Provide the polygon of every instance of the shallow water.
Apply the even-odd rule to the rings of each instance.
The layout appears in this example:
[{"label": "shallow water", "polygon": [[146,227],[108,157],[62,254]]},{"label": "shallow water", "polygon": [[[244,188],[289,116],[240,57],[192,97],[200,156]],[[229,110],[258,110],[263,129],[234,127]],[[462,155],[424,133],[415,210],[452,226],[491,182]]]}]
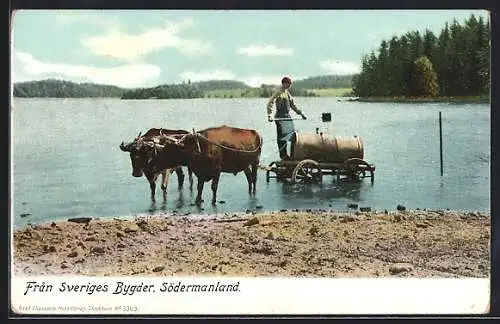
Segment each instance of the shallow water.
[{"label": "shallow water", "polygon": [[[376,165],[375,180],[373,186],[367,178],[359,183],[336,183],[334,177],[325,175],[322,186],[296,186],[271,179],[267,184],[264,171],[259,171],[256,197],[248,196],[246,179],[243,173],[236,175],[222,174],[219,185],[218,200],[225,201],[212,208],[210,183],[205,184],[203,211],[193,205],[197,189],[189,190],[186,176],[184,189],[178,190],[176,175],[170,177],[167,203],[163,203],[158,181],[156,205],[151,206],[149,186],[145,178],[132,178],[130,158],[117,147],[121,141],[130,141],[140,132],[153,127],[197,129],[223,124],[258,130],[265,139],[260,163],[266,165],[278,158],[274,124],[267,122],[265,110],[266,98],[256,99],[133,100],[125,101],[117,99],[14,99],[12,114],[13,174],[13,218],[15,226],[80,216],[109,217],[159,213],[176,211],[180,214],[193,213],[221,213],[237,211],[254,210],[260,205],[265,210],[320,208],[346,210],[349,202],[378,209],[394,209],[398,203],[413,208],[490,211],[490,109],[488,104],[459,104],[425,103],[420,104],[340,102],[335,98],[297,98],[297,102],[309,118],[305,121],[298,120],[295,124],[298,131],[313,132],[318,126],[325,134],[362,137],[364,145],[365,160]],[[440,176],[438,111],[443,115],[443,147],[444,177]],[[321,123],[322,112],[332,112],[332,123]]]}]

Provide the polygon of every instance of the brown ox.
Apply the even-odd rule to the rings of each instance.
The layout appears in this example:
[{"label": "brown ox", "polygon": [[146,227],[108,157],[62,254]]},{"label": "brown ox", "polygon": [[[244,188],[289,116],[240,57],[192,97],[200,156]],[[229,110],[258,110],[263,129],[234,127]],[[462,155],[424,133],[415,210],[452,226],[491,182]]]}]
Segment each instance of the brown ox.
[{"label": "brown ox", "polygon": [[[158,128],[150,128],[142,137],[140,132],[133,142],[127,144],[121,143],[119,148],[125,152],[130,152],[132,168],[132,175],[135,177],[140,177],[144,174],[149,182],[151,191],[151,199],[155,203],[155,197],[156,181],[159,175],[162,174],[162,179],[161,188],[163,192],[163,197],[166,201],[167,190],[169,175],[175,171],[177,175],[179,189],[183,186],[185,176],[181,164],[171,168],[159,168],[156,162],[158,153],[158,144],[164,141],[164,137],[169,136],[173,138],[179,138],[189,132],[182,130],[173,130]],[[193,182],[192,176],[192,172],[188,167],[188,173],[191,190]]]},{"label": "brown ox", "polygon": [[160,157],[164,167],[173,167],[186,164],[198,178],[196,204],[200,206],[202,199],[202,193],[205,182],[212,181],[211,187],[213,192],[212,205],[216,204],[217,189],[221,172],[235,174],[244,171],[248,182],[249,194],[256,192],[257,171],[262,147],[262,138],[256,130],[236,128],[223,125],[218,127],[209,128],[184,136],[180,139],[168,138],[164,145],[159,146],[161,150]]}]

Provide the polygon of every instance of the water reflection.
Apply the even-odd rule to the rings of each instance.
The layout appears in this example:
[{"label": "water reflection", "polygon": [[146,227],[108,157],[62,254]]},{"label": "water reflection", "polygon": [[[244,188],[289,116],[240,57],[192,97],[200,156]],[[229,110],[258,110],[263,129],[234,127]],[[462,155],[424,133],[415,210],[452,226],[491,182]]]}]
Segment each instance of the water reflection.
[{"label": "water reflection", "polygon": [[262,183],[261,190],[264,194],[250,195],[246,194],[242,196],[235,193],[234,186],[228,191],[219,194],[216,206],[211,205],[211,192],[206,194],[202,202],[201,206],[197,206],[194,201],[196,193],[187,189],[169,193],[166,201],[152,202],[147,211],[151,215],[159,213],[172,213],[179,216],[190,215],[218,214],[238,211],[243,212],[258,212],[264,210],[278,210],[284,207],[301,209],[312,208],[345,207],[346,202],[361,202],[365,200],[365,196],[370,194],[369,188],[373,186],[370,181],[363,180],[359,181],[340,181],[323,179],[323,183],[315,184],[297,184],[285,180]]},{"label": "water reflection", "polygon": [[256,209],[256,206],[257,208],[259,202],[256,196],[254,195],[250,195],[248,199],[248,208],[252,210]]},{"label": "water reflection", "polygon": [[178,198],[175,202],[175,208],[179,209],[183,207],[184,207],[185,204],[183,190],[179,190],[179,194]]},{"label": "water reflection", "polygon": [[342,181],[331,184],[325,183],[313,185],[300,185],[287,182],[282,182],[281,191],[284,197],[305,199],[309,199],[318,201],[329,201],[336,198],[347,198],[356,201],[360,201],[360,195],[362,188],[365,184],[365,181],[345,182]]},{"label": "water reflection", "polygon": [[156,210],[156,202],[152,201],[154,202],[151,202],[150,209],[149,207],[148,211],[150,214],[154,214],[154,213]]}]

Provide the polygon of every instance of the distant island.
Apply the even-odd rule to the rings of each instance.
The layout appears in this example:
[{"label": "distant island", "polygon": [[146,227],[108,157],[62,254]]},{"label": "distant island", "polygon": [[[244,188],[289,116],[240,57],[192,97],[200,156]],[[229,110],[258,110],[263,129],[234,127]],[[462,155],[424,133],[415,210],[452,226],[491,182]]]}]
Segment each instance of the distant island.
[{"label": "distant island", "polygon": [[[90,83],[78,83],[64,80],[49,79],[45,80],[14,83],[14,97],[27,98],[95,98],[100,97],[128,99],[147,99],[210,98],[241,98],[270,97],[276,86],[263,84],[259,87],[251,87],[241,81],[227,80],[214,80],[194,82],[185,82],[178,84],[167,84],[154,87],[144,88],[127,89],[114,86]],[[352,85],[353,75],[326,75],[307,78],[295,81],[291,90],[292,95],[300,97],[327,96],[352,96]]]}]

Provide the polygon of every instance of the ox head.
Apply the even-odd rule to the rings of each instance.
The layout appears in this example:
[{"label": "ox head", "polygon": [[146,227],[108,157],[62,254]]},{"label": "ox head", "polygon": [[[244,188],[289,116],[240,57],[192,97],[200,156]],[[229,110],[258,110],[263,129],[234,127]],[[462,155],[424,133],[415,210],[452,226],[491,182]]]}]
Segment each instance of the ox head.
[{"label": "ox head", "polygon": [[192,157],[201,153],[200,143],[197,134],[193,132],[192,134],[187,134],[185,135],[179,140],[175,143],[178,148],[182,153]]},{"label": "ox head", "polygon": [[145,168],[150,167],[154,159],[164,147],[164,145],[160,144],[160,140],[154,137],[152,138],[148,138],[140,137],[141,133],[131,142],[126,144],[123,141],[119,146],[122,151],[130,153],[130,157],[132,166],[132,175],[135,177],[141,177],[143,174]]}]

